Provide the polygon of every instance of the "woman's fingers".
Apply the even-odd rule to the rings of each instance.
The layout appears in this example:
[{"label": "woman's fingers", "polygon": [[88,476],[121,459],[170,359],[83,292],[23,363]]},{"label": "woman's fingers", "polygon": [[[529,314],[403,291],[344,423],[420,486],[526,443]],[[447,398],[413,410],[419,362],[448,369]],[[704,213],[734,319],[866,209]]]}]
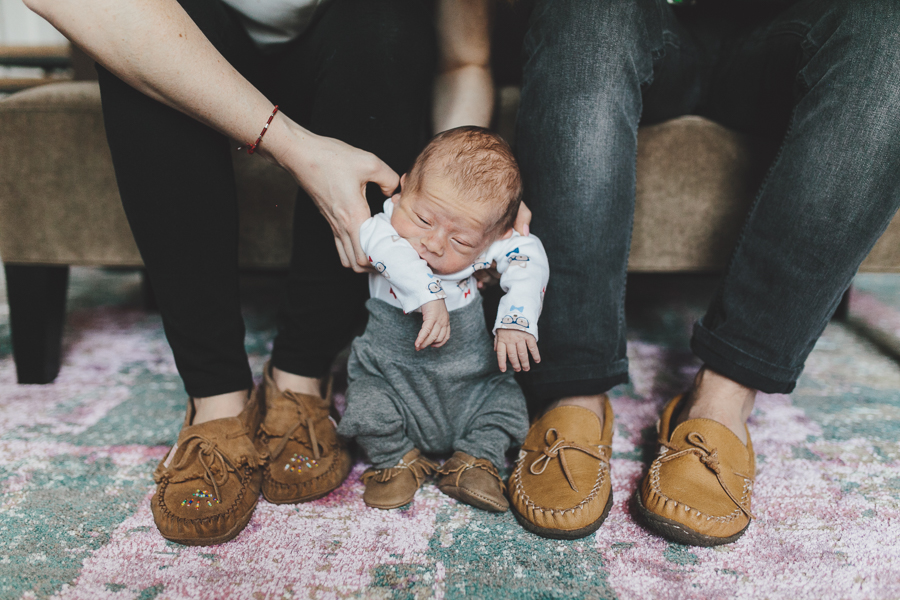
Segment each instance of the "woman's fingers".
[{"label": "woman's fingers", "polygon": [[516,219],[513,226],[516,231],[525,236],[529,235],[530,229],[530,224],[532,217],[532,212],[523,201],[519,207]]},{"label": "woman's fingers", "polygon": [[[383,194],[387,197],[391,197],[399,185],[400,179],[398,175],[385,163],[373,155],[372,156],[377,162],[373,173],[368,180],[379,185]],[[363,187],[363,194],[365,193]]]},{"label": "woman's fingers", "polygon": [[334,240],[337,251],[342,265],[346,268],[350,268],[351,264],[347,257],[346,251],[345,251],[342,239],[336,236]]}]

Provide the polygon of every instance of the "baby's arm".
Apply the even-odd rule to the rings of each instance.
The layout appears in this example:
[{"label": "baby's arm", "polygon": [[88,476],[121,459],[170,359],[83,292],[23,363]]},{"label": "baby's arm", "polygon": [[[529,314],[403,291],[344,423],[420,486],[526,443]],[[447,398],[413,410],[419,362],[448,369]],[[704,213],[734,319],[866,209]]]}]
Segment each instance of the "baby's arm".
[{"label": "baby's arm", "polygon": [[434,275],[426,262],[421,258],[407,241],[399,236],[391,224],[388,216],[382,213],[369,218],[360,228],[360,242],[371,263],[381,276],[389,280],[392,292],[407,314],[421,308],[423,315],[423,325],[415,342],[416,350],[432,345],[437,348],[446,342],[450,335],[449,316],[444,299],[446,295],[438,278]]},{"label": "baby's arm", "polygon": [[501,371],[505,372],[507,360],[515,371],[530,370],[529,351],[536,362],[541,362],[537,347],[538,333],[537,323],[542,307],[544,293],[549,277],[549,264],[540,240],[534,236],[515,236],[496,242],[489,249],[491,257],[496,263],[500,278],[500,286],[506,293],[500,302],[500,308],[494,326],[495,346]]}]

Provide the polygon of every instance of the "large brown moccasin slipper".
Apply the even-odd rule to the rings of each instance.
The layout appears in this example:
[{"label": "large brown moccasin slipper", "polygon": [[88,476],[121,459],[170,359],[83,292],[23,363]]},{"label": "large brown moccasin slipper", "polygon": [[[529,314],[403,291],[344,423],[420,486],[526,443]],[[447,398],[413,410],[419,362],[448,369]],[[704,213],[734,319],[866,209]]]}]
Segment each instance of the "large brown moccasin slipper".
[{"label": "large brown moccasin slipper", "polygon": [[193,402],[189,400],[188,413],[176,443],[153,474],[159,488],[151,500],[151,510],[160,533],[169,540],[186,545],[211,545],[226,542],[237,536],[249,521],[259,498],[264,458],[251,441],[260,421],[260,410],[255,398],[251,398],[243,412],[237,417],[219,419],[196,425],[190,425],[194,414]]},{"label": "large brown moccasin slipper", "polygon": [[364,472],[361,479],[365,486],[363,497],[365,504],[373,508],[386,509],[399,508],[411,502],[424,481],[425,477],[435,472],[438,467],[435,463],[421,455],[419,449],[410,450],[394,467],[379,469],[371,468]]},{"label": "large brown moccasin slipper", "polygon": [[603,426],[591,410],[575,406],[560,406],[548,412],[532,425],[520,452],[515,468],[509,480],[510,504],[515,516],[526,529],[540,536],[557,539],[575,539],[587,536],[597,530],[607,516],[612,504],[609,464],[613,431],[614,414],[607,400]]},{"label": "large brown moccasin slipper", "polygon": [[270,503],[281,504],[307,502],[323,497],[341,485],[349,473],[351,466],[351,456],[344,442],[336,433],[336,422],[330,413],[332,404],[330,380],[325,398],[280,390],[271,376],[271,366],[267,363],[264,369],[264,380],[257,392],[266,409],[265,419],[258,431],[257,443],[268,454],[269,460],[263,472],[262,494]]},{"label": "large brown moccasin slipper", "polygon": [[755,457],[748,431],[748,442],[746,446],[727,427],[709,419],[690,419],[672,429],[672,423],[684,396],[678,396],[668,403],[662,413],[658,426],[660,450],[635,496],[637,507],[649,527],[667,539],[684,545],[713,546],[734,542],[743,534],[753,517],[750,511],[752,490],[755,474]]},{"label": "large brown moccasin slipper", "polygon": [[505,512],[508,508],[509,504],[504,494],[505,486],[499,475],[497,468],[487,459],[477,458],[458,450],[441,467],[438,471],[441,476],[437,484],[441,492],[460,501],[480,509],[492,512]]}]

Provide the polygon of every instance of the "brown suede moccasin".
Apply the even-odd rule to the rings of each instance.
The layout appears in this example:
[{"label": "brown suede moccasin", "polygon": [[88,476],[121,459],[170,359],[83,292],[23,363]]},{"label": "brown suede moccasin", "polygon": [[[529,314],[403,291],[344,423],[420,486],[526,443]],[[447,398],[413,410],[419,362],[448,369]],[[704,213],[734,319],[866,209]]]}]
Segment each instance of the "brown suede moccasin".
[{"label": "brown suede moccasin", "polygon": [[612,504],[612,497],[609,468],[614,416],[610,405],[607,400],[603,427],[593,411],[575,406],[560,406],[548,412],[531,426],[509,482],[510,504],[517,519],[528,530],[544,537],[559,539],[575,539],[587,536],[597,530],[608,514]]},{"label": "brown suede moccasin", "polygon": [[265,419],[258,432],[257,443],[267,451],[269,459],[263,473],[262,494],[269,502],[277,504],[306,502],[323,497],[341,485],[351,469],[351,456],[343,441],[337,436],[335,420],[330,416],[331,403],[331,383],[324,399],[315,396],[279,390],[271,376],[269,363],[264,368],[264,380],[257,392],[266,409]]},{"label": "brown suede moccasin", "polygon": [[264,459],[252,442],[252,437],[260,421],[259,405],[253,397],[238,417],[219,419],[196,425],[190,425],[194,414],[193,402],[189,400],[188,413],[176,443],[153,474],[159,488],[151,500],[151,510],[160,533],[167,539],[186,545],[211,545],[225,542],[235,537],[248,524],[259,497]]},{"label": "brown suede moccasin", "polygon": [[658,426],[660,449],[636,495],[637,507],[649,526],[665,538],[684,545],[713,546],[734,542],[743,534],[753,517],[750,511],[752,488],[755,475],[755,457],[748,433],[748,442],[746,446],[727,427],[709,419],[691,419],[680,424],[672,430],[671,426],[683,396],[678,396],[667,404],[662,413]]},{"label": "brown suede moccasin", "polygon": [[504,495],[505,486],[499,475],[496,467],[486,459],[474,457],[461,451],[456,451],[442,466],[437,472],[442,475],[437,484],[441,492],[460,501],[480,509],[492,512],[505,512],[509,505]]},{"label": "brown suede moccasin", "polygon": [[362,475],[361,480],[366,486],[363,496],[364,502],[370,507],[382,509],[389,509],[398,508],[411,502],[416,492],[421,486],[426,476],[436,471],[438,465],[421,455],[419,450],[414,448],[410,451],[393,467],[381,469],[370,468]]}]

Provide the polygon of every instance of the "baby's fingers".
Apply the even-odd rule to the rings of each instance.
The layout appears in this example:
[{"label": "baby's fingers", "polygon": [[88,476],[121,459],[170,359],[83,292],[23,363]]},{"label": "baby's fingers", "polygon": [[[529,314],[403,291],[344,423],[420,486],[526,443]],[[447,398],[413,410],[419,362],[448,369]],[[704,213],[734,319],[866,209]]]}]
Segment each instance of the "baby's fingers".
[{"label": "baby's fingers", "polygon": [[507,366],[507,357],[506,344],[502,342],[498,342],[496,345],[497,356],[498,360],[498,365],[501,372],[505,373]]},{"label": "baby's fingers", "polygon": [[445,325],[441,326],[440,330],[432,346],[436,348],[443,346],[449,339],[450,335],[450,328],[449,323]]},{"label": "baby's fingers", "polygon": [[432,321],[424,321],[415,342],[415,347],[417,351],[429,345],[433,340],[432,333],[435,327],[435,323]]},{"label": "baby's fingers", "polygon": [[509,350],[507,357],[509,361],[512,366],[514,371],[518,372],[522,369],[519,358],[519,352],[517,348],[517,344],[511,344]]},{"label": "baby's fingers", "polygon": [[516,344],[516,348],[518,355],[518,360],[521,365],[523,370],[527,371],[530,370],[530,366],[528,356],[528,347],[525,341],[521,340]]},{"label": "baby's fingers", "polygon": [[540,363],[541,359],[537,344],[535,339],[532,336],[527,342],[527,346],[530,352],[536,363]]}]

